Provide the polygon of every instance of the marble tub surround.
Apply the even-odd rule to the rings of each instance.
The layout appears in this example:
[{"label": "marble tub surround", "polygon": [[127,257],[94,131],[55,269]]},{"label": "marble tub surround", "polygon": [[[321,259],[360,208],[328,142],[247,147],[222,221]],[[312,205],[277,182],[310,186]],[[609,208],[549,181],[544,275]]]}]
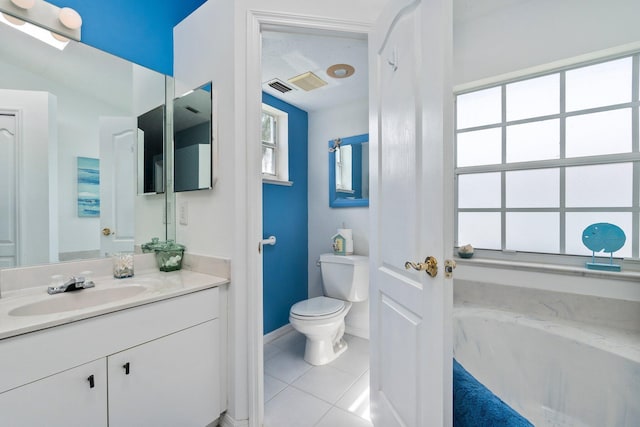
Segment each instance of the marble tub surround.
[{"label": "marble tub surround", "polygon": [[538,427],[605,426],[635,427],[640,416],[640,401],[637,397],[640,393],[640,340],[617,335],[610,327],[611,334],[594,333],[594,327],[581,327],[579,323],[565,320],[536,317],[521,313],[465,304],[455,305],[453,318],[454,336],[454,356],[474,377],[526,418]]},{"label": "marble tub surround", "polygon": [[617,333],[628,334],[640,341],[640,302],[634,301],[558,292],[514,286],[506,286],[489,283],[483,283],[465,280],[454,280],[454,306],[484,307],[522,314],[535,319],[562,321],[574,323],[602,332],[610,331]]},{"label": "marble tub surround", "polygon": [[[101,315],[211,288],[230,283],[228,278],[220,277],[196,272],[185,269],[168,273],[160,272],[156,267],[155,271],[150,269],[129,278],[121,279],[115,279],[111,274],[99,276],[94,274],[95,287],[68,293],[49,295],[46,291],[47,285],[27,288],[6,292],[0,300],[0,339],[6,338]],[[136,287],[137,293],[111,301],[107,300],[98,304],[80,308],[46,314],[14,315],[11,311],[28,305],[41,304],[58,299],[82,298],[89,297],[89,293],[122,289],[126,287]]]}]

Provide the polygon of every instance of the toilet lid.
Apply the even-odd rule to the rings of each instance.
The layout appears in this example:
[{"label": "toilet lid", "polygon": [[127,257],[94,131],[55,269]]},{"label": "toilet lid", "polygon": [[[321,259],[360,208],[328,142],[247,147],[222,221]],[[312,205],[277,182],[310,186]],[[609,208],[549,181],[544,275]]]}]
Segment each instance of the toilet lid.
[{"label": "toilet lid", "polygon": [[322,296],[301,301],[293,305],[291,309],[291,313],[300,316],[315,317],[333,314],[338,312],[344,308],[344,301]]}]

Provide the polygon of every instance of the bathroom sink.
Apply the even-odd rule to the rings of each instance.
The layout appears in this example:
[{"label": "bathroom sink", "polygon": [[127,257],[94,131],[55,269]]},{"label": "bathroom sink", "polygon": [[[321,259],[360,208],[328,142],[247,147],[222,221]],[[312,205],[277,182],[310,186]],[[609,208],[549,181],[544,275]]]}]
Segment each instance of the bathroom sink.
[{"label": "bathroom sink", "polygon": [[46,299],[26,304],[15,308],[8,313],[12,316],[27,316],[52,314],[82,309],[115,302],[121,300],[133,297],[145,291],[147,287],[139,285],[129,285],[125,286],[103,289],[97,289],[95,288],[63,293],[50,296]]}]

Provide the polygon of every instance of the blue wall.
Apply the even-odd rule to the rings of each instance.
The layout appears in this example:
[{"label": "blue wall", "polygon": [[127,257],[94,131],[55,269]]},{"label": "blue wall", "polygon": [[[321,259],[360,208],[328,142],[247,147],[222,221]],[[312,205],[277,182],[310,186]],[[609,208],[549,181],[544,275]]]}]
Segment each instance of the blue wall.
[{"label": "blue wall", "polygon": [[53,4],[60,7],[71,7],[78,11],[83,18],[82,39],[84,43],[168,75],[173,75],[173,27],[206,1],[204,0],[48,0]]},{"label": "blue wall", "polygon": [[289,180],[293,182],[293,186],[283,186],[263,183],[263,232],[265,237],[272,235],[276,236],[277,242],[275,246],[265,246],[263,253],[263,286],[264,334],[268,333],[288,323],[289,308],[295,303],[308,297],[308,177],[307,173],[308,149],[308,113],[263,92],[263,103],[288,113]]}]

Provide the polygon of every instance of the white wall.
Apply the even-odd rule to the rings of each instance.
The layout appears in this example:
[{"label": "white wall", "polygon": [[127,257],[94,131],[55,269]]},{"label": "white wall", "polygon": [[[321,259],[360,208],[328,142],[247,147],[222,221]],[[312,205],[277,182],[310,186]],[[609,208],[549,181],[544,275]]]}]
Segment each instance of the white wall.
[{"label": "white wall", "polygon": [[[210,0],[177,26],[174,32],[174,75],[184,88],[193,88],[211,79],[216,100],[219,161],[215,174],[217,181],[214,190],[177,194],[176,199],[178,210],[181,202],[188,201],[188,224],[177,227],[177,240],[187,246],[189,250],[203,255],[232,256],[229,295],[229,401],[227,417],[236,420],[247,420],[250,412],[258,413],[262,405],[250,393],[249,381],[256,385],[257,379],[247,377],[263,362],[258,354],[249,353],[250,345],[261,330],[261,325],[248,322],[255,317],[247,311],[250,305],[254,308],[261,299],[261,290],[256,288],[261,281],[259,272],[260,260],[256,245],[262,237],[261,220],[261,191],[259,121],[261,92],[259,75],[254,73],[260,69],[253,62],[259,60],[259,52],[250,48],[255,39],[248,38],[250,11],[280,12],[315,19],[323,17],[359,23],[371,22],[377,15],[382,0],[368,0],[311,2],[292,0]],[[247,136],[247,123],[252,123],[256,138]],[[247,75],[255,76],[255,81],[247,83]],[[249,51],[253,52],[250,67],[247,57]],[[257,425],[258,418],[249,420],[250,425]]]},{"label": "white wall", "polygon": [[[364,99],[360,101],[324,110],[310,112],[308,116],[309,122],[308,171],[309,254],[308,271],[308,285],[309,297],[322,295],[322,283],[320,269],[316,263],[322,253],[331,252],[331,238],[336,232],[337,228],[353,228],[354,254],[369,255],[369,207],[335,208],[329,207],[328,170],[328,144],[330,140],[368,133],[368,100]],[[368,301],[354,304],[346,319],[347,332],[368,338]]]},{"label": "white wall", "polygon": [[[98,250],[100,246],[100,218],[78,218],[77,213],[77,165],[76,160],[77,156],[99,158],[99,115],[128,115],[131,111],[118,106],[109,105],[84,93],[79,93],[72,88],[4,62],[0,58],[0,77],[4,88],[37,90],[49,92],[57,98],[57,122],[52,122],[58,141],[56,164],[58,169],[56,195],[57,209],[53,212],[57,223],[54,228],[58,230],[58,252],[69,252]],[[57,252],[52,260],[57,261]],[[28,197],[35,197],[31,192]]]},{"label": "white wall", "polygon": [[640,14],[640,3],[636,0],[537,0],[513,2],[511,6],[498,9],[471,20],[457,20],[454,24],[454,85],[482,79],[617,46],[640,41],[640,26],[637,21]]}]

